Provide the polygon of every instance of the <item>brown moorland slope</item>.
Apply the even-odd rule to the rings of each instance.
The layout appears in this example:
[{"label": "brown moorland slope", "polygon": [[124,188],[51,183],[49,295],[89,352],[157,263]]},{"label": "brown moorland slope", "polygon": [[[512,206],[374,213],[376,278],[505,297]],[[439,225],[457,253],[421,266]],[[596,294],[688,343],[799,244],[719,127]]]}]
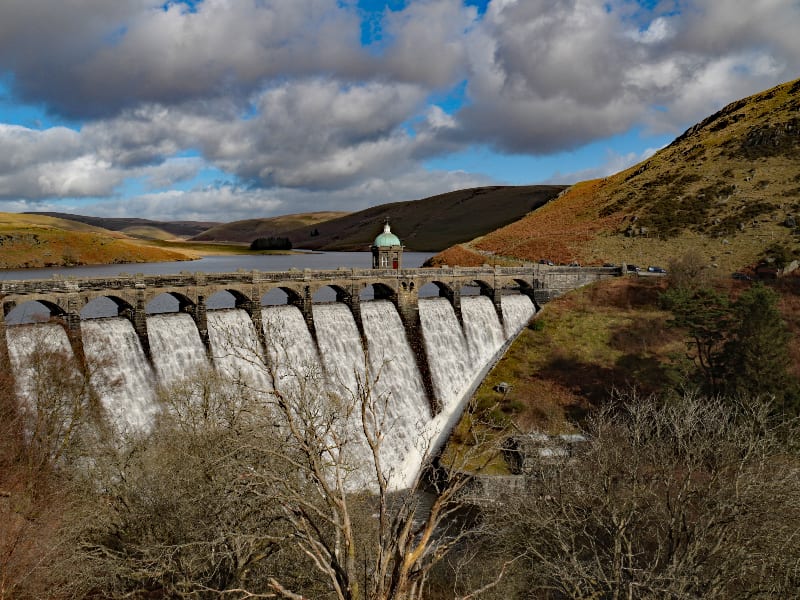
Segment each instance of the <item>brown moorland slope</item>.
[{"label": "brown moorland slope", "polygon": [[287,234],[296,247],[326,250],[357,251],[367,249],[381,230],[385,219],[389,219],[394,233],[398,235],[408,251],[439,251],[451,245],[469,240],[515,221],[531,211],[545,204],[566,188],[565,186],[547,185],[529,186],[492,186],[455,191],[419,200],[383,204],[311,227],[305,227]]},{"label": "brown moorland slope", "polygon": [[286,236],[287,232],[306,227],[313,229],[320,224],[345,216],[347,212],[326,211],[322,212],[300,213],[268,218],[241,220],[214,226],[193,237],[192,241],[216,241],[248,243],[260,237],[267,237]]},{"label": "brown moorland slope", "polygon": [[24,213],[26,214],[43,215],[82,223],[107,230],[124,232],[135,237],[144,237],[150,239],[161,239],[175,237],[187,237],[195,235],[219,223],[215,222],[185,221],[161,221],[139,218],[100,217],[54,212]]},{"label": "brown moorland slope", "polygon": [[130,263],[181,260],[188,260],[195,257],[187,253],[174,251],[139,244],[120,233],[111,232],[75,221],[66,220],[35,214],[0,213],[0,268],[33,268],[51,266],[68,266],[84,264]]},{"label": "brown moorland slope", "polygon": [[608,178],[578,183],[552,202],[520,220],[457,249],[440,254],[433,263],[457,264],[472,252],[472,260],[486,262],[486,254],[529,261],[545,258],[558,262],[577,261],[588,264],[625,261],[640,264],[661,264],[692,249],[725,272],[753,264],[779,246],[790,256],[799,254],[800,187],[800,79],[735,102],[697,124],[646,161]]}]

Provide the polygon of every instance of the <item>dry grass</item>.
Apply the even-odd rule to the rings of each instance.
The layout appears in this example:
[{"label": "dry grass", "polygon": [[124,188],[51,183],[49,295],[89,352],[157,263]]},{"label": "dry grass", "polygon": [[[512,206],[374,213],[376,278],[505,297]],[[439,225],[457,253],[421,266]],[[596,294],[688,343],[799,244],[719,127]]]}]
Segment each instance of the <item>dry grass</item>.
[{"label": "dry grass", "polygon": [[[535,321],[519,335],[506,354],[488,375],[475,394],[474,402],[477,407],[476,422],[495,423],[500,427],[556,434],[572,432],[592,408],[607,401],[613,389],[629,389],[634,385],[644,394],[660,391],[671,383],[677,357],[683,356],[685,345],[680,333],[667,327],[668,314],[659,308],[658,299],[665,286],[663,279],[644,279],[625,277],[600,282],[575,291],[549,303]],[[465,415],[451,439],[451,452],[459,452],[458,446],[469,441],[473,415]],[[492,389],[501,381],[511,384],[511,389],[504,395]]]},{"label": "dry grass", "polygon": [[[800,118],[800,79],[734,103],[690,129],[669,146],[643,162],[611,177],[575,184],[559,197],[518,221],[464,245],[468,248],[500,257],[528,261],[546,258],[558,263],[601,264],[605,262],[664,265],[689,251],[696,251],[723,274],[754,265],[774,243],[783,245],[800,258],[800,240],[793,229],[783,225],[790,215],[800,224]],[[451,265],[462,253],[448,256]]]},{"label": "dry grass", "polygon": [[0,268],[34,268],[52,266],[68,266],[84,264],[134,263],[179,260],[188,260],[194,257],[186,252],[175,251],[138,243],[117,232],[111,232],[77,222],[37,215],[0,213]]}]

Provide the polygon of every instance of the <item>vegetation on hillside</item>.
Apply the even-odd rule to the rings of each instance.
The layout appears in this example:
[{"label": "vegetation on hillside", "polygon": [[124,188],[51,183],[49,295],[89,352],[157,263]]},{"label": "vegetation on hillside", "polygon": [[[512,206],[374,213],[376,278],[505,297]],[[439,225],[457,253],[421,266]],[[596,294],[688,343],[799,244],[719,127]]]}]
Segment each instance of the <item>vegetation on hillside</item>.
[{"label": "vegetation on hillside", "polygon": [[[797,115],[800,104],[800,79],[733,103],[693,127],[646,161],[610,177],[576,184],[557,199],[524,218],[466,245],[482,253],[531,262],[543,258],[559,263],[600,264],[606,262],[644,264],[661,264],[692,249],[704,257],[706,263],[728,273],[755,264],[772,244],[779,243],[795,258],[800,252],[797,235],[800,216],[800,119]],[[452,255],[435,259],[452,264]]]},{"label": "vegetation on hillside", "polygon": [[288,237],[269,237],[261,238],[257,238],[251,242],[250,247],[249,245],[250,250],[258,251],[265,250],[292,250],[292,244]]},{"label": "vegetation on hillside", "polygon": [[44,216],[1,213],[0,221],[0,268],[29,268],[53,266],[71,266],[87,264],[132,263],[191,259],[192,255],[182,252],[141,244],[122,235],[82,224]]},{"label": "vegetation on hillside", "polygon": [[[91,366],[84,372],[47,347],[31,353],[25,401],[14,397],[12,384],[0,386],[0,431],[6,441],[0,453],[0,598],[235,598],[377,600],[523,599],[625,597],[709,598],[791,597],[800,582],[796,568],[800,555],[793,538],[800,525],[800,454],[796,421],[777,419],[768,400],[758,397],[710,398],[688,393],[662,399],[635,394],[595,396],[600,405],[577,421],[587,438],[568,453],[553,451],[530,455],[518,479],[481,476],[501,449],[489,432],[499,424],[474,420],[467,452],[441,456],[425,487],[391,493],[381,475],[379,446],[392,426],[382,418],[391,399],[373,395],[366,380],[353,395],[320,398],[313,370],[294,375],[297,385],[254,391],[251,384],[205,372],[162,391],[160,413],[152,431],[127,434],[110,427],[86,386]],[[661,287],[639,281],[627,291],[614,282],[584,290],[595,302],[657,311],[652,299]],[[604,354],[602,335],[584,338],[592,348],[576,350],[573,377],[594,360],[619,363],[619,348]],[[630,330],[636,320],[623,318],[610,326],[632,353],[643,330]],[[348,450],[362,444],[373,452],[365,462],[355,462]],[[357,474],[366,475],[366,488],[350,487],[347,482]],[[537,333],[561,327],[552,317]],[[564,326],[575,335],[582,330],[573,323]]]}]

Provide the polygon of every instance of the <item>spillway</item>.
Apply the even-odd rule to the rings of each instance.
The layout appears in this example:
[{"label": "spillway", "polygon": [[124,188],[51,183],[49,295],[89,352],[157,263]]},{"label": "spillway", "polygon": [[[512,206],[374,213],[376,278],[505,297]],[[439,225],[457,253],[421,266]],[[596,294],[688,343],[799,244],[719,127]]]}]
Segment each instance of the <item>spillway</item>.
[{"label": "spillway", "polygon": [[[130,321],[120,317],[81,321],[81,334],[91,382],[111,422],[120,430],[148,430],[159,408],[156,390],[210,368],[267,399],[272,389],[288,394],[304,393],[315,399],[341,398],[343,403],[329,405],[335,409],[352,402],[361,385],[370,384],[376,403],[376,417],[385,424],[381,460],[395,487],[410,484],[419,469],[425,447],[435,447],[460,414],[468,397],[513,336],[527,323],[536,310],[527,296],[502,296],[502,322],[490,298],[482,296],[461,298],[461,322],[447,298],[422,298],[418,304],[424,354],[416,356],[395,305],[383,299],[361,303],[361,328],[345,303],[313,304],[313,336],[300,310],[293,306],[261,307],[262,332],[257,331],[248,313],[238,308],[207,311],[209,349],[202,342],[196,326],[189,313],[170,313],[147,316],[150,361],[146,356]],[[69,340],[60,324],[44,324],[8,327],[7,336],[11,362],[23,397],[34,397],[32,370],[26,363],[34,348],[44,345],[74,361]],[[418,361],[426,360],[440,414],[434,415],[418,365]],[[343,421],[351,439],[360,437],[360,415],[354,412]],[[368,449],[363,442],[353,442],[347,450],[360,460],[368,460]]]},{"label": "spillway", "polygon": [[[53,393],[54,387],[80,376],[71,345],[64,329],[60,325],[52,323],[45,323],[34,325],[22,325],[10,328],[7,334],[9,357],[14,374],[17,394],[26,400],[28,408],[32,408],[39,398]],[[55,382],[49,378],[56,375],[62,380]],[[58,367],[60,372],[52,371]]]},{"label": "spillway", "polygon": [[531,301],[527,296],[519,295],[509,295],[501,297],[501,304],[504,322],[505,336],[507,339],[516,335],[526,324],[535,313],[536,309]]},{"label": "spillway", "polygon": [[319,358],[315,344],[304,319],[298,308],[289,305],[262,307],[262,320],[269,361],[275,375],[275,387],[283,392],[318,393],[324,382]]},{"label": "spillway", "polygon": [[420,298],[419,305],[419,312],[428,359],[436,395],[445,410],[458,401],[464,393],[469,383],[471,367],[466,339],[451,304],[446,298]]},{"label": "spillway", "polygon": [[471,366],[479,370],[486,362],[490,360],[502,346],[506,339],[504,330],[500,323],[497,313],[491,299],[485,296],[462,297],[461,308],[466,342]]},{"label": "spillway", "polygon": [[152,360],[159,384],[168,386],[193,376],[209,367],[208,357],[198,331],[190,315],[183,313],[150,315],[147,319],[147,326]]},{"label": "spillway", "polygon": [[393,304],[387,301],[373,301],[362,304],[362,320],[368,347],[370,378],[374,382],[374,395],[378,399],[386,425],[386,434],[381,456],[382,464],[394,468],[393,480],[400,486],[409,485],[419,467],[423,449],[419,433],[432,417],[431,407],[426,399],[422,379],[400,318]]},{"label": "spillway", "polygon": [[149,429],[157,410],[154,374],[141,346],[130,321],[123,317],[85,320],[81,322],[81,334],[91,381],[112,424],[121,432]]},{"label": "spillway", "polygon": [[352,313],[346,305],[339,303],[313,305],[313,315],[321,360],[329,381],[330,390],[346,398],[357,392],[359,383],[364,381],[366,376],[366,363],[360,335]]},{"label": "spillway", "polygon": [[207,320],[212,359],[215,368],[236,384],[257,394],[267,393],[273,387],[267,366],[264,360],[265,354],[253,323],[248,314],[242,309],[222,309],[207,312]]}]

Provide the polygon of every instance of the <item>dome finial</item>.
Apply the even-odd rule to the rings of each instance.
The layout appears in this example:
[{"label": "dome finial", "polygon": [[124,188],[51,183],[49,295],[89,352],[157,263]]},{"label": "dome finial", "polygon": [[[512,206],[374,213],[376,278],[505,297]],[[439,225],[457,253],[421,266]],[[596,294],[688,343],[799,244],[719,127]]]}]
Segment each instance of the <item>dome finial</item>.
[{"label": "dome finial", "polygon": [[388,215],[385,219],[384,227],[383,232],[386,233],[391,233],[389,222],[389,218]]}]

